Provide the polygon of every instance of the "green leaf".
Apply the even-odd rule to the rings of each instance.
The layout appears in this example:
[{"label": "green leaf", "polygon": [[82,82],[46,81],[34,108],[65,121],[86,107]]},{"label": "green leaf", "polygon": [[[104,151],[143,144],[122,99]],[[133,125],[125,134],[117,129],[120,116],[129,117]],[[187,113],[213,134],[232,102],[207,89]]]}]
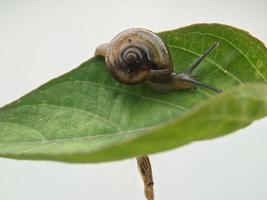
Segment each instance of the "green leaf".
[{"label": "green leaf", "polygon": [[58,78],[51,81],[16,101],[0,109],[0,156],[18,159],[51,160],[82,163],[108,161],[127,158],[139,155],[158,152],[181,146],[195,141],[215,138],[232,132],[248,125],[253,121],[267,115],[267,49],[261,42],[246,32],[229,26],[217,24],[198,24],[158,34],[164,40],[169,48],[176,72],[180,72],[188,66],[216,41],[220,43],[219,47],[207,57],[194,74],[198,76],[200,81],[224,90],[224,93],[217,95],[213,92],[200,88],[196,90],[176,91],[165,94],[158,94],[143,84],[132,86],[122,84],[112,79],[105,67],[103,59],[99,57],[95,57],[87,61],[76,69]]}]

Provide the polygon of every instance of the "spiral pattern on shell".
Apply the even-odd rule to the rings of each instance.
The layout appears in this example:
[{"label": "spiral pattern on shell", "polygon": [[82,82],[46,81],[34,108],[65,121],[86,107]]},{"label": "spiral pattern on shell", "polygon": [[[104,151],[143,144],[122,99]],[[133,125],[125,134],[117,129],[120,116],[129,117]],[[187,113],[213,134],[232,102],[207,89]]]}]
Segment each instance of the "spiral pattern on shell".
[{"label": "spiral pattern on shell", "polygon": [[150,51],[149,50],[145,45],[136,43],[135,44],[131,43],[128,43],[121,48],[118,54],[118,64],[122,66],[129,72],[135,70],[139,70],[137,69],[145,65],[147,66],[152,62],[151,59]]}]

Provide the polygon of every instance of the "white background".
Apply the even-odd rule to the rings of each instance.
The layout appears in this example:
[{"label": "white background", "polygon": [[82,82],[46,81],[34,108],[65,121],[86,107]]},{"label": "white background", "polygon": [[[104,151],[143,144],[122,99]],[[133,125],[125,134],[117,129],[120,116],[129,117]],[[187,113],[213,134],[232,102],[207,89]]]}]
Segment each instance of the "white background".
[{"label": "white background", "polygon": [[[265,0],[243,1],[195,1],[191,0],[183,1],[140,1],[136,0],[108,1],[97,0],[91,1],[55,1],[51,0],[41,1],[28,1],[0,0],[0,106],[7,104],[49,80],[62,74],[72,69],[93,55],[94,49],[97,45],[108,41],[117,33],[127,28],[136,27],[146,27],[156,32],[171,29],[198,22],[214,22],[230,24],[247,30],[263,41],[267,42],[267,4]],[[232,135],[214,140],[192,144],[176,150],[151,156],[154,172],[156,199],[181,200],[267,200],[267,137],[266,133],[267,125],[267,117],[242,130]],[[143,187],[133,159],[117,162],[101,164],[87,164],[79,165],[40,161],[19,161],[0,158],[0,200],[103,200],[110,199],[139,200],[143,199]]]}]

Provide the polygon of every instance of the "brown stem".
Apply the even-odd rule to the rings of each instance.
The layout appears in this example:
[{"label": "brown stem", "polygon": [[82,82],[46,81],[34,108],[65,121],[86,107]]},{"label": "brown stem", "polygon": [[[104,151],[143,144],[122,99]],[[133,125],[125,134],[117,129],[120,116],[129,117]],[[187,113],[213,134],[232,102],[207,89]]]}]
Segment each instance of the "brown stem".
[{"label": "brown stem", "polygon": [[146,156],[136,157],[138,169],[141,176],[143,180],[144,184],[144,192],[147,200],[154,200],[154,194],[153,187],[154,183],[153,180],[151,164],[148,156]]}]

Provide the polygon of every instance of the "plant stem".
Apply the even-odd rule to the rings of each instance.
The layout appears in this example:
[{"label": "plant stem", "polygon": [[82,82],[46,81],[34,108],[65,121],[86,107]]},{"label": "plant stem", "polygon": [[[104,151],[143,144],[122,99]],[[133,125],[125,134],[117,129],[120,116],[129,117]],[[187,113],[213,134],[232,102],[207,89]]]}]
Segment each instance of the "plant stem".
[{"label": "plant stem", "polygon": [[144,184],[144,192],[147,200],[154,200],[154,194],[153,187],[154,183],[153,180],[151,164],[148,156],[141,156],[136,158],[137,162],[138,170],[143,180]]}]

